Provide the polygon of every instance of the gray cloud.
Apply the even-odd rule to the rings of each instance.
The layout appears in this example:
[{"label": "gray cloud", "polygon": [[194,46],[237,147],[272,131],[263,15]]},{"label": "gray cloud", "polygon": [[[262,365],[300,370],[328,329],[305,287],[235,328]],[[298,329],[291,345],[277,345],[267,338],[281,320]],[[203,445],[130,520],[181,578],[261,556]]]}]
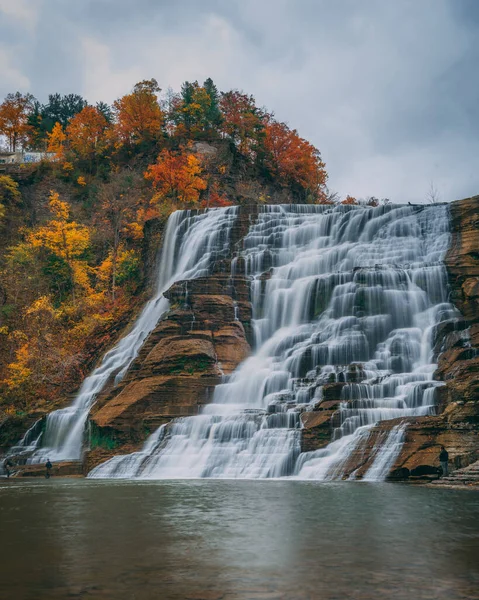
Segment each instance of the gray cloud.
[{"label": "gray cloud", "polygon": [[479,171],[476,158],[479,154],[479,81],[477,77],[479,18],[479,3],[475,0],[362,0],[230,0],[175,0],[85,0],[76,3],[69,0],[0,0],[0,96],[17,89],[31,92],[43,101],[51,92],[79,92],[92,102],[101,99],[110,102],[130,89],[138,79],[155,77],[164,89],[169,85],[178,88],[182,81],[212,77],[221,89],[236,87],[245,90],[320,148],[330,175],[330,187],[343,194],[388,196],[395,201],[422,201],[432,180],[446,201],[479,192]]}]

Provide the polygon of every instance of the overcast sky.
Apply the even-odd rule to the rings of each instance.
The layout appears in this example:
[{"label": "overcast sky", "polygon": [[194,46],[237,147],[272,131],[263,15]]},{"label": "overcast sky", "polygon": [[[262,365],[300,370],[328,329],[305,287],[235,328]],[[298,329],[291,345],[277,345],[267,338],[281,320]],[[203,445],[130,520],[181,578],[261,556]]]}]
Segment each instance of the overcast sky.
[{"label": "overcast sky", "polygon": [[320,149],[329,173],[329,187],[343,195],[390,197],[394,202],[423,202],[432,181],[444,201],[479,194],[479,0],[0,0],[0,97],[12,91],[30,92],[43,102],[49,93],[80,93],[90,102],[111,101],[129,91],[138,80],[155,77],[162,88],[179,88],[182,81],[212,77],[221,90],[237,88],[254,95],[256,99]]}]

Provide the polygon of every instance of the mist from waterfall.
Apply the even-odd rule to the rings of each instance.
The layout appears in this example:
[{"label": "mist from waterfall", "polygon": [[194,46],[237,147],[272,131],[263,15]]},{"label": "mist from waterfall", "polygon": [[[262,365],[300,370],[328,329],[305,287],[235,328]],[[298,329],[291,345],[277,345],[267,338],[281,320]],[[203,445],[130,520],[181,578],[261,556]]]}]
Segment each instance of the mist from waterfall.
[{"label": "mist from waterfall", "polygon": [[[435,388],[432,344],[435,325],[454,316],[455,310],[447,301],[447,280],[443,259],[449,244],[448,206],[382,206],[377,208],[354,206],[281,205],[264,207],[244,239],[242,252],[232,262],[233,272],[242,261],[251,280],[255,349],[225,383],[216,387],[212,402],[198,416],[181,418],[151,435],[141,452],[116,457],[92,470],[90,478],[245,478],[292,477],[321,480],[343,478],[348,460],[367,440],[375,423],[393,418],[428,415],[435,411]],[[325,384],[342,383],[340,408],[333,417],[331,444],[314,452],[300,453],[301,412],[320,409]],[[374,462],[365,477],[370,480],[383,480],[399,452],[404,438],[404,426],[396,426],[374,451]]]},{"label": "mist from waterfall", "polygon": [[210,209],[204,212],[190,211],[177,211],[170,216],[164,233],[161,256],[158,268],[158,280],[155,295],[145,306],[127,334],[104,356],[100,364],[84,381],[72,405],[48,414],[44,432],[32,442],[30,434],[12,449],[13,453],[30,455],[26,462],[31,463],[44,462],[48,457],[51,461],[80,460],[83,448],[85,427],[89,411],[97,396],[108,383],[116,385],[121,381],[145,340],[169,308],[169,301],[162,295],[175,281],[190,279],[207,275],[212,264],[218,259],[229,255],[230,230],[236,219],[237,206],[224,209]]}]

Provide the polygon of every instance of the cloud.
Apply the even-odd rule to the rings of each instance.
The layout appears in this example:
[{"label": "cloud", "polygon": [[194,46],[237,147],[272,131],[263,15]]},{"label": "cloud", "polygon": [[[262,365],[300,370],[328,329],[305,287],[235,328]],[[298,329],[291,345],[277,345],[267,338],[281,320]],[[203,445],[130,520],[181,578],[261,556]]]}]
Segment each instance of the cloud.
[{"label": "cloud", "polygon": [[434,181],[445,201],[479,192],[479,175],[475,159],[479,151],[479,82],[476,75],[478,61],[479,3],[475,0],[402,0],[398,2],[343,0],[302,0],[294,3],[289,0],[204,0],[200,3],[194,0],[84,0],[80,2],[25,0],[13,3],[0,0],[0,10],[8,5],[10,23],[28,23],[29,31],[0,29],[1,36],[9,41],[3,47],[6,78],[0,78],[0,93],[23,85],[42,100],[51,92],[79,92],[93,102],[101,99],[110,102],[130,89],[140,79],[155,77],[164,89],[170,85],[178,89],[182,81],[213,77],[220,89],[239,88],[245,90],[320,148],[330,175],[330,186],[342,194],[387,196],[395,201],[418,201],[426,196],[430,181]]},{"label": "cloud", "polygon": [[4,84],[6,90],[15,91],[18,89],[28,89],[30,85],[29,79],[21,72],[13,66],[13,62],[11,54],[4,48],[0,47],[0,70],[3,86]]},{"label": "cloud", "polygon": [[10,0],[0,0],[0,12],[7,18],[11,18],[25,28],[31,31],[35,28],[36,23],[41,0],[33,1],[35,0],[14,0],[13,2]]}]

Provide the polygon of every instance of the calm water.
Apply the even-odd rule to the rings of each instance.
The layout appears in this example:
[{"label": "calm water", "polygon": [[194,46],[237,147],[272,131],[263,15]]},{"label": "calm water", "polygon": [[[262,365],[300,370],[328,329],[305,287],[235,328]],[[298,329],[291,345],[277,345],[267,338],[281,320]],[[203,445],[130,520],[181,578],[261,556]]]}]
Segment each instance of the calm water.
[{"label": "calm water", "polygon": [[367,484],[349,483],[321,484],[286,481],[252,482],[245,481],[117,482],[54,479],[29,482],[11,480],[0,482],[0,596],[3,600],[84,598],[116,600],[123,599],[182,599],[195,600],[273,599],[368,600],[395,598],[404,600],[479,598],[479,494],[475,492],[419,488],[390,484]]}]

